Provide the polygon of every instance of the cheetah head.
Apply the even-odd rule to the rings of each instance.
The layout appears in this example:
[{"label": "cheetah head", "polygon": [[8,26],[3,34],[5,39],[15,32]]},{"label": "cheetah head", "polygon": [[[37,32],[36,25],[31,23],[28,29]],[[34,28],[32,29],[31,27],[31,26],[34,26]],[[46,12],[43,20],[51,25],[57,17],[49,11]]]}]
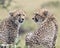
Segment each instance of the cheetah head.
[{"label": "cheetah head", "polygon": [[18,25],[19,24],[23,23],[23,22],[25,19],[25,12],[22,10],[18,10],[20,9],[16,10],[12,12],[9,13],[11,18],[14,23]]},{"label": "cheetah head", "polygon": [[49,15],[48,14],[48,10],[46,9],[40,9],[42,10],[38,10],[35,14],[34,12],[34,17],[32,18],[35,22],[40,24],[40,23],[44,22]]}]

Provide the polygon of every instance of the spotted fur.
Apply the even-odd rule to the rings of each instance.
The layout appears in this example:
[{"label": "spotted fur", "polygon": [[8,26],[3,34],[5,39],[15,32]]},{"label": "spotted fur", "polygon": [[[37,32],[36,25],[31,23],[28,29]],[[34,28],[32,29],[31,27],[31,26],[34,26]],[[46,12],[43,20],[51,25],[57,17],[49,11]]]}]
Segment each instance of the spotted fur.
[{"label": "spotted fur", "polygon": [[23,10],[18,9],[18,10],[13,11],[8,14],[10,14],[9,17],[0,22],[0,40],[1,44],[14,44],[16,38],[19,31],[18,31],[20,27],[20,26],[24,20],[25,14]]},{"label": "spotted fur", "polygon": [[38,10],[35,14],[34,12],[34,17],[32,18],[35,22],[36,23],[39,25],[39,28],[35,31],[27,34],[25,40],[26,42],[26,46],[27,44],[28,48],[55,48],[56,39],[57,35],[58,28],[56,20],[54,16],[46,9],[42,9]]}]

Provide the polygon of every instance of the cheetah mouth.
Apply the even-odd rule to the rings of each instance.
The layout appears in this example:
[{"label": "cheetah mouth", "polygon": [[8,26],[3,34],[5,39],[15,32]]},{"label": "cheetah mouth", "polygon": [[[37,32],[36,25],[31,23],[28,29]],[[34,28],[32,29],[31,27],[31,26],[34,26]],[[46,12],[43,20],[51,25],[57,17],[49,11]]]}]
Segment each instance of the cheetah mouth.
[{"label": "cheetah mouth", "polygon": [[23,23],[23,21],[20,21],[20,23]]},{"label": "cheetah mouth", "polygon": [[23,18],[18,20],[20,22],[18,23],[23,23],[24,19]]},{"label": "cheetah mouth", "polygon": [[19,23],[23,23],[23,20],[19,20]]}]

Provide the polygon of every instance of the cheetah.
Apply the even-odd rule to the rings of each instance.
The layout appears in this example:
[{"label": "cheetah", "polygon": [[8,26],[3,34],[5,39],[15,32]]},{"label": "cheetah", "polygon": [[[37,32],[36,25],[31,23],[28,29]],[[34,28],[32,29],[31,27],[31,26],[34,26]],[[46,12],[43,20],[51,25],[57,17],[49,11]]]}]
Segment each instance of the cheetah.
[{"label": "cheetah", "polygon": [[42,8],[44,9],[39,9],[38,11],[34,13],[34,17],[31,19],[33,19],[36,24],[37,22],[38,28],[36,31],[28,33],[26,36],[25,41],[27,47],[30,48],[55,48],[56,39],[57,37],[58,27],[57,22],[53,14],[48,11],[49,10]]},{"label": "cheetah", "polygon": [[9,17],[8,17],[0,22],[0,42],[2,45],[13,44],[14,44],[15,40],[19,34],[18,35],[19,29],[21,25],[25,19],[25,15],[26,16],[24,11],[20,9],[16,9],[18,10],[11,11],[9,14]]}]

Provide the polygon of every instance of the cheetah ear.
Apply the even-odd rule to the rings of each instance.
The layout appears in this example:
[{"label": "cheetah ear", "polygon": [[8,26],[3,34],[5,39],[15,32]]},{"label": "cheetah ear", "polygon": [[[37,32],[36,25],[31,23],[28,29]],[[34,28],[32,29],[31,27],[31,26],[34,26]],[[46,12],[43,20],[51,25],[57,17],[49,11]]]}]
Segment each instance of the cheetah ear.
[{"label": "cheetah ear", "polygon": [[9,12],[9,15],[12,16],[13,16],[13,12]]},{"label": "cheetah ear", "polygon": [[44,16],[47,16],[48,15],[48,11],[46,9],[43,13]]}]

